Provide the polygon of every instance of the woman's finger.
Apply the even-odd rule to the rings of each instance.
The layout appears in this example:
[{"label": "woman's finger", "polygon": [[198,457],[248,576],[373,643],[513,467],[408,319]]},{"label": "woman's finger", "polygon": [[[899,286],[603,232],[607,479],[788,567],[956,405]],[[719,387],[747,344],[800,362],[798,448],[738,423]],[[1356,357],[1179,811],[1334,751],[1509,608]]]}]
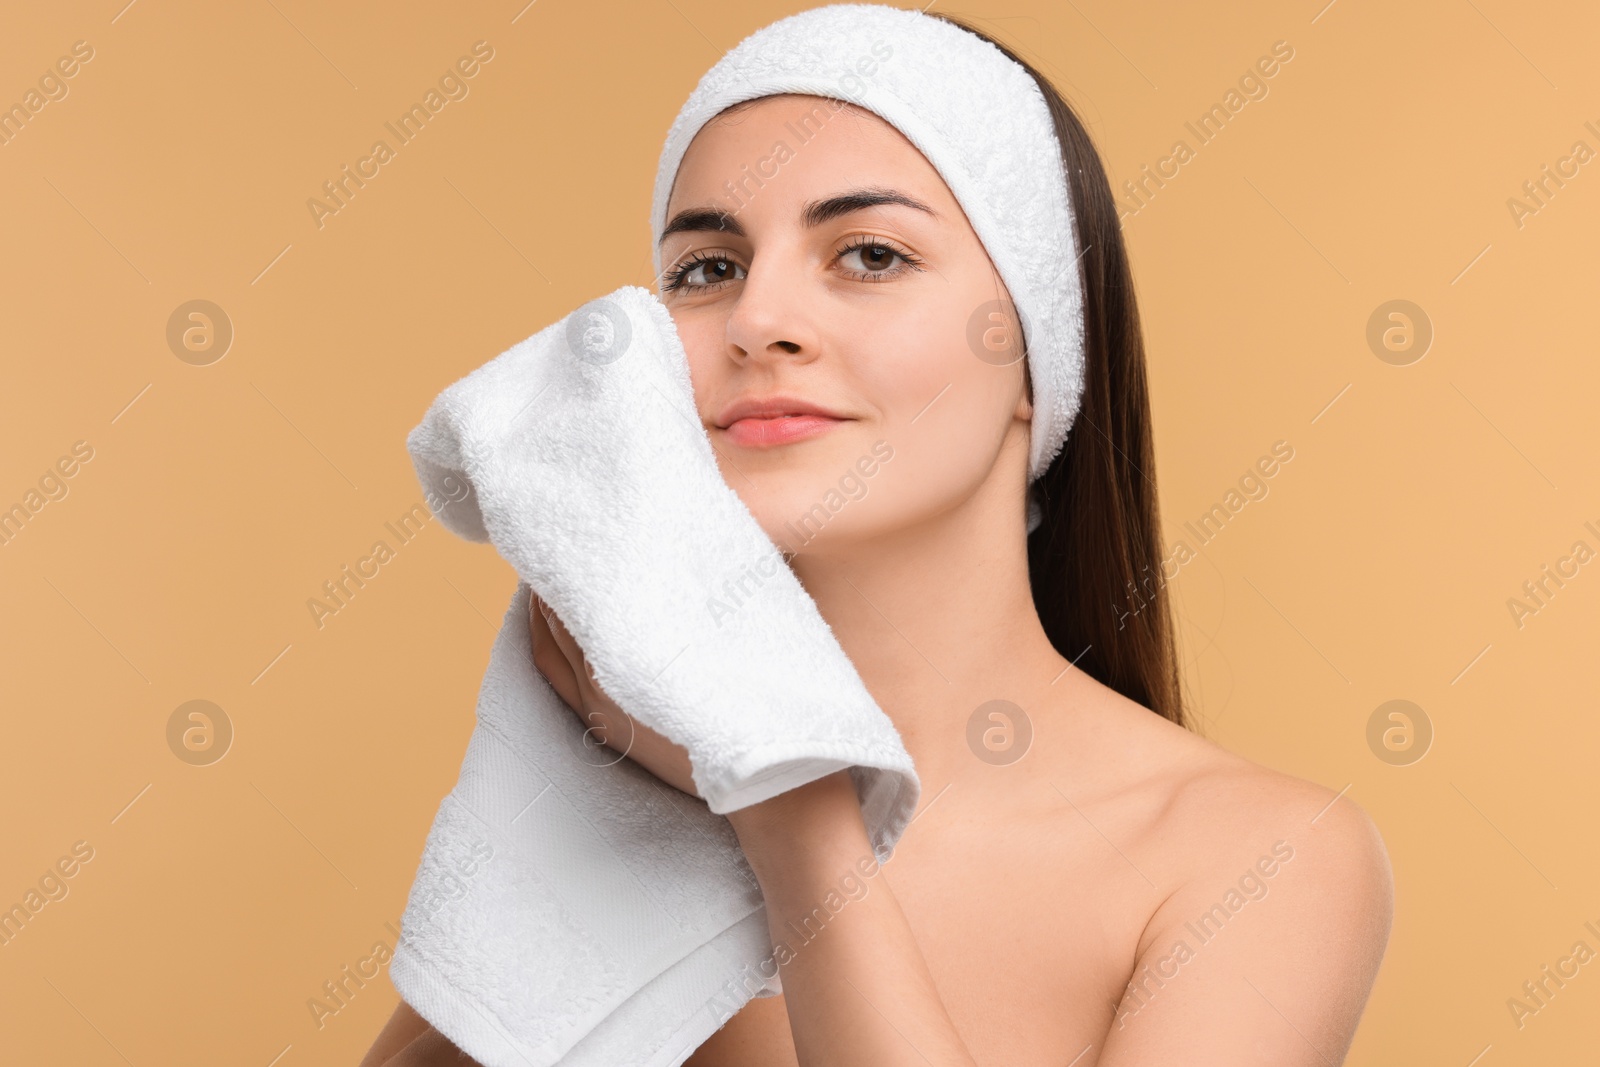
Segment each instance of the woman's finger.
[{"label": "woman's finger", "polygon": [[[552,638],[571,670],[580,693],[586,698],[591,695],[592,685],[592,678],[581,650],[556,613],[540,600],[540,609],[543,613],[545,625]],[[586,699],[581,707],[590,702]]]},{"label": "woman's finger", "polygon": [[557,614],[547,605],[543,605],[547,624],[553,636],[572,665],[581,686],[589,690],[598,690],[599,688],[591,666],[579,646]]},{"label": "woman's finger", "polygon": [[580,695],[581,703],[573,705],[596,742],[625,755],[631,747],[633,733],[632,722],[604,693],[595,677],[592,667],[579,646],[557,614],[545,605],[545,621],[551,634],[570,666]]},{"label": "woman's finger", "polygon": [[583,696],[575,669],[554,633],[551,624],[554,615],[537,596],[530,596],[529,619],[534,664],[541,674],[567,705],[575,711],[582,712]]}]

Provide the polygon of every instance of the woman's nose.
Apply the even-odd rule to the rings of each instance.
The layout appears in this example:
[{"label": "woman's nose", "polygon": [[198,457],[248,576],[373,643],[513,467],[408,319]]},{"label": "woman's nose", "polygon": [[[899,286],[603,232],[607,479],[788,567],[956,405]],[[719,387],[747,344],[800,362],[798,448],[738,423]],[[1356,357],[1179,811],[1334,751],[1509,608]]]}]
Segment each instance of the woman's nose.
[{"label": "woman's nose", "polygon": [[816,336],[811,327],[804,287],[797,281],[803,268],[796,264],[786,264],[769,255],[763,262],[753,264],[742,281],[727,326],[728,353],[736,359],[793,361],[797,357],[813,357],[817,354]]}]

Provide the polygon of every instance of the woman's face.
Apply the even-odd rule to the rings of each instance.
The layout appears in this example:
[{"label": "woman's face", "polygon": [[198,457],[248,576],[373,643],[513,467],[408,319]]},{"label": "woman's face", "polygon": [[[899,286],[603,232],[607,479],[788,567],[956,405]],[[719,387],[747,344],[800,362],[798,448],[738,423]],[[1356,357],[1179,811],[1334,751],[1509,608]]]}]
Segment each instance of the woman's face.
[{"label": "woman's face", "polygon": [[900,132],[872,113],[818,97],[789,94],[764,98],[709,123],[694,139],[679,168],[668,206],[660,293],[686,348],[696,404],[726,480],[774,542],[790,551],[817,554],[915,525],[974,499],[1012,500],[1021,524],[1031,416],[1020,342],[993,313],[1009,295],[964,214],[936,170]]}]

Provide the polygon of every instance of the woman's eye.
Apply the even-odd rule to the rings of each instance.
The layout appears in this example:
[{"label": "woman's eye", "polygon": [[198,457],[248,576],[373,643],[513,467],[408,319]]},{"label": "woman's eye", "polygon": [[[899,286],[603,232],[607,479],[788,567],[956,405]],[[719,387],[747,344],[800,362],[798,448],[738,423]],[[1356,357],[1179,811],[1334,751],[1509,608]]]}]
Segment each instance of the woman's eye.
[{"label": "woman's eye", "polygon": [[744,276],[743,269],[731,259],[712,257],[687,264],[672,276],[671,283],[667,288],[696,288],[717,284],[724,281],[737,280]]},{"label": "woman's eye", "polygon": [[885,245],[867,243],[847,249],[840,257],[842,262],[848,263],[853,258],[862,265],[857,269],[872,273],[888,271],[893,265],[893,260],[905,258],[893,249]]},{"label": "woman's eye", "polygon": [[893,267],[896,260],[905,258],[887,245],[872,245],[857,245],[852,248],[847,248],[839,259],[848,266],[852,258],[861,265],[857,269],[872,274],[880,274]]},{"label": "woman's eye", "polygon": [[[907,271],[921,271],[921,259],[883,243],[867,240],[841,250],[836,258],[848,274],[862,281],[885,281],[899,276]],[[687,263],[667,275],[663,291],[691,291],[717,288],[723,283],[746,278],[746,269],[729,257],[710,255]]]}]

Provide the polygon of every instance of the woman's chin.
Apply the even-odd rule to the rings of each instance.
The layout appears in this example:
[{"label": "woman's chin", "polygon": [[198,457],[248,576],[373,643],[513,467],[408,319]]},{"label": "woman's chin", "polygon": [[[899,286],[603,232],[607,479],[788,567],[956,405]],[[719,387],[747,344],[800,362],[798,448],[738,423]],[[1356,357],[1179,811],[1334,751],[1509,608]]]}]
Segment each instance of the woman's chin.
[{"label": "woman's chin", "polygon": [[802,548],[803,538],[797,537],[793,529],[793,517],[780,508],[768,505],[749,509],[757,524],[767,536],[778,548],[787,553],[792,553]]},{"label": "woman's chin", "polygon": [[747,491],[738,494],[761,529],[778,548],[786,553],[795,553],[803,550],[810,544],[815,544],[820,530],[814,516],[807,520],[807,510],[815,501],[798,502],[783,494],[765,495],[753,501],[747,486]]},{"label": "woman's chin", "polygon": [[[868,506],[866,484],[852,479],[841,489],[835,468],[809,464],[789,470],[747,471],[743,477],[735,471],[729,484],[768,538],[784,552],[813,554],[823,547],[839,543],[849,531],[858,534]],[[874,501],[871,509],[876,512],[882,505]]]}]

